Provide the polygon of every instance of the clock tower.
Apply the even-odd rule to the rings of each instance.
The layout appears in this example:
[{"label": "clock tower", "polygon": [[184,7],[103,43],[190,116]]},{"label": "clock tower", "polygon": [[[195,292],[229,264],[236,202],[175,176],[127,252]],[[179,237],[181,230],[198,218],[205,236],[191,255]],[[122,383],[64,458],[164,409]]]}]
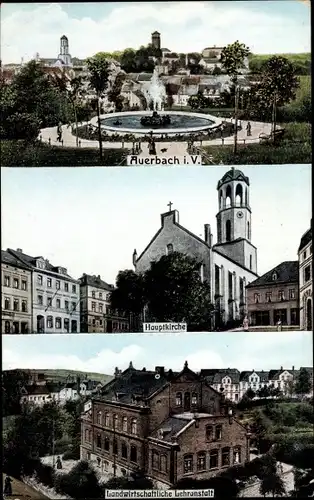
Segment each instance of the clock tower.
[{"label": "clock tower", "polygon": [[253,272],[257,273],[256,264],[256,248],[251,242],[251,212],[249,196],[249,188],[250,184],[249,179],[239,170],[232,168],[222,178],[217,184],[219,210],[216,216],[217,220],[217,243],[214,247],[227,256]]}]

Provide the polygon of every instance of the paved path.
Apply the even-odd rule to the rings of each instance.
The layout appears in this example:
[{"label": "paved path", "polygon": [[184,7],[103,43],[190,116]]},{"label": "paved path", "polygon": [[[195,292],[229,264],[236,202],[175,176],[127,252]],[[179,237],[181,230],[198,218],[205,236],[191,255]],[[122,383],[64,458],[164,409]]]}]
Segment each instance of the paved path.
[{"label": "paved path", "polygon": [[[10,476],[12,480],[12,496],[3,497],[7,500],[44,500],[50,497],[46,496],[30,486]],[[3,474],[3,483],[5,478],[5,474]]]},{"label": "paved path", "polygon": [[[76,148],[76,136],[72,134],[71,127],[67,125],[62,125],[62,134],[63,144],[57,141],[57,127],[46,128],[41,130],[39,137],[43,142],[56,146]],[[246,128],[247,122],[242,120],[242,128],[238,133],[238,144],[245,144],[259,143],[259,137],[261,133],[270,134],[271,130],[271,123],[250,122],[252,135],[247,138]],[[187,153],[187,142],[170,141],[170,142],[156,142],[157,155],[161,154],[160,149],[167,149],[165,155],[169,156],[176,155],[180,156]],[[234,135],[223,139],[216,139],[204,141],[195,141],[194,146],[226,145],[232,145],[234,142]],[[114,148],[121,149],[122,147],[132,150],[133,143],[109,142],[103,141],[103,149]],[[91,140],[79,139],[79,147],[90,148],[99,148],[99,143],[95,140]],[[148,156],[148,143],[143,141],[141,155]],[[86,124],[84,123],[79,126]]]},{"label": "paved path", "polygon": [[[288,497],[289,492],[294,489],[294,481],[293,466],[283,463],[278,462],[279,467],[282,466],[282,473],[280,473],[282,479],[283,479],[285,491]],[[261,481],[257,480],[253,485],[248,486],[241,491],[239,495],[241,497],[262,497],[259,490]],[[265,496],[268,497],[272,497],[272,493]]]}]

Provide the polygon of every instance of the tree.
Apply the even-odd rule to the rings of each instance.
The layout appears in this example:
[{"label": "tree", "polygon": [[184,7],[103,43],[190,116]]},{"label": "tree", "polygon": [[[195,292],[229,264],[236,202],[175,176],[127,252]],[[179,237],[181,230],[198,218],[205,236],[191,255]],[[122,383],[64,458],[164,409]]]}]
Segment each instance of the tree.
[{"label": "tree", "polygon": [[232,44],[230,44],[223,48],[221,55],[221,60],[222,68],[231,78],[232,83],[234,84],[236,88],[234,106],[235,123],[234,146],[234,152],[236,155],[237,149],[237,129],[238,125],[237,120],[238,116],[238,101],[239,97],[238,88],[238,76],[245,65],[245,59],[249,56],[250,52],[249,48],[244,44],[237,41]]},{"label": "tree", "polygon": [[294,487],[293,496],[297,498],[306,498],[313,497],[314,493],[314,467],[305,470],[301,470],[297,468],[294,468]]},{"label": "tree", "polygon": [[150,316],[154,321],[161,322],[171,321],[176,322],[186,322],[191,329],[193,324],[195,328],[207,328],[210,326],[213,309],[211,302],[210,287],[207,282],[202,282],[200,278],[200,263],[195,259],[187,256],[178,252],[174,252],[166,256],[161,257],[160,260],[151,263],[151,267],[145,273],[144,281],[145,283],[145,295],[147,299],[147,304]]},{"label": "tree", "polygon": [[270,391],[268,387],[266,386],[264,386],[257,391],[257,395],[261,398],[266,398],[270,396]]},{"label": "tree", "polygon": [[121,96],[122,87],[126,77],[125,73],[119,73],[116,77],[114,82],[109,92],[108,93],[108,99],[109,101],[114,103],[116,111],[121,112],[123,108],[123,103],[124,99],[122,95]]},{"label": "tree", "polygon": [[264,497],[269,493],[271,493],[273,497],[278,496],[284,496],[286,493],[284,486],[284,483],[280,476],[276,473],[272,473],[265,475],[262,479],[260,485],[260,492],[263,497]]},{"label": "tree", "polygon": [[130,323],[130,328],[131,330],[139,328],[138,321],[138,317],[142,314],[145,303],[145,296],[143,276],[141,274],[137,274],[132,270],[119,271],[116,281],[116,288],[111,293],[110,299],[111,301],[111,309],[114,310],[123,311],[129,315]]},{"label": "tree", "polygon": [[99,149],[100,155],[100,161],[102,161],[102,138],[100,116],[100,99],[103,94],[107,89],[109,84],[109,79],[111,74],[110,63],[102,54],[99,54],[87,60],[87,67],[89,72],[90,86],[96,93],[96,100],[98,123]]},{"label": "tree", "polygon": [[23,386],[27,385],[28,381],[28,376],[24,371],[20,370],[6,370],[2,372],[2,416],[5,417],[11,415],[17,415],[21,413],[21,390]]},{"label": "tree", "polygon": [[67,474],[61,474],[57,476],[56,485],[56,489],[58,493],[62,493],[69,496],[71,498],[77,499],[96,498],[102,498],[102,488],[99,483],[96,473],[92,466],[87,462],[81,461]]},{"label": "tree", "polygon": [[312,383],[309,372],[304,368],[301,368],[299,373],[297,379],[295,387],[295,393],[304,397],[306,395],[310,393],[312,387]]}]

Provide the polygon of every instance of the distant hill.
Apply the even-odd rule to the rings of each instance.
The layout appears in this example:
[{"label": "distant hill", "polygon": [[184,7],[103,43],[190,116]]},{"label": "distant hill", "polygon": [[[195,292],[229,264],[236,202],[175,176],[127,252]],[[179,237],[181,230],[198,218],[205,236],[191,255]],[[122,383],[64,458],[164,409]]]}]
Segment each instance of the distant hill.
[{"label": "distant hill", "polygon": [[249,58],[249,67],[252,72],[259,72],[263,63],[273,56],[280,56],[286,58],[293,63],[297,70],[298,75],[311,75],[311,53],[282,53],[280,54],[252,54]]},{"label": "distant hill", "polygon": [[[57,381],[65,381],[66,379],[75,381],[78,376],[82,379],[92,380],[103,383],[107,383],[114,377],[110,375],[91,372],[78,371],[74,370],[58,369],[18,369],[16,370],[24,372],[34,375],[33,376],[40,375],[41,380]],[[9,371],[14,371],[12,370],[6,370]]]}]

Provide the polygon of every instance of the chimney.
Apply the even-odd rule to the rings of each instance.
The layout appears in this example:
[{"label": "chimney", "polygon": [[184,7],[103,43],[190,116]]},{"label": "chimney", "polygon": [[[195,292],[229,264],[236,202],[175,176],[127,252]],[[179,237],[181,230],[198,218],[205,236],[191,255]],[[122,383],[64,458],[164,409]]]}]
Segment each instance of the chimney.
[{"label": "chimney", "polygon": [[163,366],[156,366],[155,368],[155,372],[161,375],[164,375],[165,369]]},{"label": "chimney", "polygon": [[211,228],[210,224],[205,224],[204,227],[204,238],[205,242],[209,245],[210,248],[212,245],[212,239]]},{"label": "chimney", "polygon": [[132,260],[134,268],[136,266],[137,256],[137,252],[135,248],[134,250]]},{"label": "chimney", "polygon": [[100,275],[97,276],[98,280],[100,280]]},{"label": "chimney", "polygon": [[20,253],[23,253],[23,250],[20,248],[19,247],[16,251]]},{"label": "chimney", "polygon": [[293,367],[292,365],[292,371],[296,370],[295,369],[294,365]]}]

